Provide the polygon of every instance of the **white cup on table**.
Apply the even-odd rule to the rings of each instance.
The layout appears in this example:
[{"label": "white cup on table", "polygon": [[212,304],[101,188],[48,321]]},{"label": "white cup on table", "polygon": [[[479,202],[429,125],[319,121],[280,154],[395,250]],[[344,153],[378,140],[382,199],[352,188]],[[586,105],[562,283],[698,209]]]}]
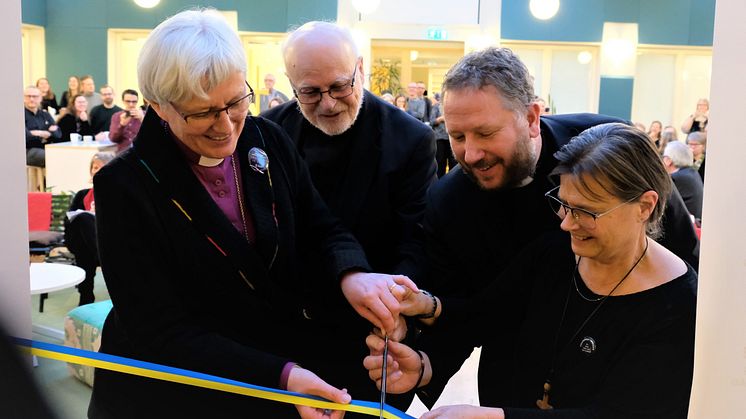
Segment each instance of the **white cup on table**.
[{"label": "white cup on table", "polygon": [[82,137],[80,134],[76,133],[70,133],[70,141],[74,143],[80,142],[81,141]]},{"label": "white cup on table", "polygon": [[93,140],[93,136],[89,135],[85,135],[84,137],[83,135],[83,142],[87,142],[86,143],[94,141]]}]

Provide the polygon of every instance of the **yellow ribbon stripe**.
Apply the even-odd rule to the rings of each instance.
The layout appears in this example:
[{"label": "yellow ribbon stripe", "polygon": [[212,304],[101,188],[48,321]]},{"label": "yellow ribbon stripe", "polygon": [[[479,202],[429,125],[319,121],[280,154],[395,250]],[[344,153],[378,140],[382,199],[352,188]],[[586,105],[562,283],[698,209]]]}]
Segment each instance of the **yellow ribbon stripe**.
[{"label": "yellow ribbon stripe", "polygon": [[[24,352],[40,357],[72,363],[155,379],[227,392],[296,405],[302,405],[318,408],[354,412],[378,417],[381,413],[378,403],[354,400],[349,404],[341,404],[327,401],[314,396],[260,387],[199,373],[119,357],[51,344],[16,338],[17,344]],[[413,419],[408,415],[387,405],[383,412],[383,417],[389,419]],[[126,363],[131,362],[151,366],[153,368],[131,365]],[[110,361],[102,358],[109,358],[125,361],[121,362]],[[170,370],[177,372],[163,371]]]}]

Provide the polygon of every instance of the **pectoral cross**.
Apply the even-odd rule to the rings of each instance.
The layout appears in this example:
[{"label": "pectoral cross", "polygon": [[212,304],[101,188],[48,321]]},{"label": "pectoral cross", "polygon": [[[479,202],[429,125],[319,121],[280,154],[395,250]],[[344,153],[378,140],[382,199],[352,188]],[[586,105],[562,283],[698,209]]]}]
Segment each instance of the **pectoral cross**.
[{"label": "pectoral cross", "polygon": [[551,385],[548,381],[544,383],[544,386],[543,397],[541,400],[537,400],[536,403],[537,407],[543,410],[550,410],[554,408],[549,403],[549,394],[551,389]]}]

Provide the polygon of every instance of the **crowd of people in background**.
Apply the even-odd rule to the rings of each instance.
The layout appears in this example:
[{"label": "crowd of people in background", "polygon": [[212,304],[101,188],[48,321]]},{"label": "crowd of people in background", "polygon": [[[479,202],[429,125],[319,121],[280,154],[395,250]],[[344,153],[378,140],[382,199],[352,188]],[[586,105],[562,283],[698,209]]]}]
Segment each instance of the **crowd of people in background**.
[{"label": "crowd of people in background", "polygon": [[661,121],[653,120],[646,131],[644,124],[637,122],[633,125],[645,132],[656,147],[662,158],[668,172],[673,180],[698,228],[701,226],[701,217],[705,171],[705,165],[707,134],[707,127],[709,120],[709,102],[706,98],[702,98],[697,101],[695,111],[687,117],[681,127],[681,131],[686,135],[683,142],[679,140],[678,131],[674,126],[669,125],[664,127]]},{"label": "crowd of people in background", "polygon": [[51,143],[66,142],[82,138],[100,141],[110,140],[118,145],[117,151],[121,152],[130,147],[141,125],[147,104],[140,105],[138,92],[133,89],[125,89],[121,96],[125,109],[115,104],[115,89],[106,83],[96,92],[94,79],[90,74],[81,77],[69,76],[68,87],[62,94],[59,102],[47,78],[39,78],[35,84],[24,89],[25,126],[27,166],[46,167],[44,146]]}]

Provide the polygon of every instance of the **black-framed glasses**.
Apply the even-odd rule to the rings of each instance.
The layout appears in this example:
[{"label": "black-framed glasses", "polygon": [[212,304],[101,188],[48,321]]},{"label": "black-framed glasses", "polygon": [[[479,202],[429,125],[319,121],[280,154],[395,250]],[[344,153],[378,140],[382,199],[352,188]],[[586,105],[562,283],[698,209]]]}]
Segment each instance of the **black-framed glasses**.
[{"label": "black-framed glasses", "polygon": [[246,86],[248,87],[249,91],[246,95],[230,103],[223,108],[188,114],[179,113],[189,126],[206,128],[214,123],[219,118],[221,113],[224,112],[230,117],[232,113],[240,115],[248,110],[249,106],[253,101],[254,93],[253,89],[246,80],[245,82]]},{"label": "black-framed glasses", "polygon": [[608,210],[601,213],[597,213],[584,209],[570,206],[555,196],[560,186],[558,186],[545,193],[545,197],[547,198],[549,205],[553,212],[563,221],[566,217],[567,213],[571,214],[575,222],[579,224],[582,228],[589,229],[594,229],[596,226],[596,220],[601,217],[639,198],[641,194],[627,201],[621,203]]},{"label": "black-framed glasses", "polygon": [[327,90],[323,91],[317,88],[303,88],[297,89],[293,86],[293,92],[298,101],[302,104],[316,104],[321,102],[324,93],[327,93],[332,99],[341,99],[350,96],[354,91],[356,76],[356,72],[358,65],[358,61],[356,61],[354,69],[350,81],[340,85],[332,86]]}]

